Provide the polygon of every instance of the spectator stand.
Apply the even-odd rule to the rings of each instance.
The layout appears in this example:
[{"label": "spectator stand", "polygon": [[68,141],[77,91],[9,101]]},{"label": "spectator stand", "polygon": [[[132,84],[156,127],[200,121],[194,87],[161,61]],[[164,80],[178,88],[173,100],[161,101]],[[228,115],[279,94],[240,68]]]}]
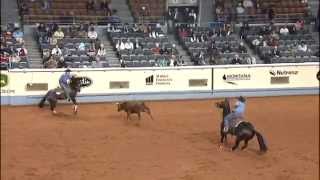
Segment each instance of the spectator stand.
[{"label": "spectator stand", "polygon": [[248,59],[252,58],[248,53],[247,48],[243,44],[240,51],[239,47],[241,43],[238,39],[237,35],[233,31],[231,26],[227,24],[222,25],[221,21],[216,23],[211,23],[211,28],[207,27],[192,27],[188,24],[179,24],[177,27],[177,34],[180,40],[184,47],[188,52],[191,58],[195,65],[208,65],[231,64],[248,64]]},{"label": "spectator stand", "polygon": [[[43,62],[46,68],[63,68],[68,67],[77,68],[81,68],[92,67],[90,68],[108,67],[109,65],[104,52],[104,55],[98,58],[97,57],[98,50],[100,49],[101,43],[99,39],[99,35],[95,31],[95,38],[90,35],[90,29],[95,27],[91,24],[84,25],[80,24],[74,24],[71,26],[60,26],[56,24],[42,24],[37,28],[36,32],[38,39],[39,46],[42,53]],[[57,29],[61,29],[63,33],[63,37],[55,37]]]},{"label": "spectator stand", "polygon": [[266,24],[263,26],[250,26],[246,31],[244,38],[246,42],[260,58],[265,63],[292,63],[315,62],[319,62],[319,41],[313,38],[312,34],[308,28],[309,27],[302,27],[301,29],[297,29],[298,25],[296,24]]},{"label": "spectator stand", "polygon": [[179,53],[175,47],[175,45],[170,42],[168,37],[162,30],[158,24],[150,23],[146,24],[114,24],[107,27],[107,33],[110,40],[111,41],[115,51],[117,52],[120,62],[123,67],[140,67],[163,66],[175,66],[182,65],[179,60]]},{"label": "spectator stand", "polygon": [[17,24],[8,24],[6,28],[5,29],[1,29],[1,55],[0,53],[1,59],[0,58],[1,66],[1,70],[11,69],[18,68],[29,68],[29,65],[28,52],[24,45],[23,32],[19,25]]}]

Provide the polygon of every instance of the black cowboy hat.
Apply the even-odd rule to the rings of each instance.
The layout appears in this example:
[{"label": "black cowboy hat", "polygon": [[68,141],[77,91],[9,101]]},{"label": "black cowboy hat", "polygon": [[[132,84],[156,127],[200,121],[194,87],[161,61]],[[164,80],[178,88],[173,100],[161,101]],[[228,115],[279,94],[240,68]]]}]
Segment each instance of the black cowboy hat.
[{"label": "black cowboy hat", "polygon": [[238,99],[239,101],[244,102],[247,100],[242,96],[241,95]]},{"label": "black cowboy hat", "polygon": [[69,68],[64,71],[66,72],[71,72],[71,70]]}]

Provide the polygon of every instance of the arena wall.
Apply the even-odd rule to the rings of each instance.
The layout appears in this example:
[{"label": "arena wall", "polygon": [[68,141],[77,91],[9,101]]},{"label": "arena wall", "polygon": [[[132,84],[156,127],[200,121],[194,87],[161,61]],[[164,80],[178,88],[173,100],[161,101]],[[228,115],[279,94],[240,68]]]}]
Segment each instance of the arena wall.
[{"label": "arena wall", "polygon": [[[193,67],[143,68],[120,68],[96,69],[72,69],[73,73],[79,76],[83,77],[82,82],[84,86],[79,95],[79,102],[96,102],[113,101],[136,100],[192,99],[211,98],[242,95],[247,96],[266,96],[289,95],[319,94],[319,81],[316,76],[319,71],[319,63],[306,63],[302,64],[283,64],[261,65],[210,66]],[[24,69],[20,70],[1,71],[1,105],[19,105],[36,104],[47,91],[58,86],[58,80],[64,69]]]}]

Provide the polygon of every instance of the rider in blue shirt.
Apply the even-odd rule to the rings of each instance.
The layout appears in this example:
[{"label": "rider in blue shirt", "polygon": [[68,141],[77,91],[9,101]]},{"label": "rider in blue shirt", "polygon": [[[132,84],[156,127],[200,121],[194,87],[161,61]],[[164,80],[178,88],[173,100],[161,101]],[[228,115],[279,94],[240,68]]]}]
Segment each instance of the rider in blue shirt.
[{"label": "rider in blue shirt", "polygon": [[229,128],[231,128],[235,126],[236,125],[236,121],[237,119],[241,119],[243,118],[246,106],[245,101],[246,101],[244,97],[240,96],[238,99],[237,103],[236,101],[236,106],[234,110],[224,118],[224,132],[228,132]]},{"label": "rider in blue shirt", "polygon": [[71,98],[70,99],[70,94],[71,90],[70,85],[69,86],[71,80],[72,74],[71,76],[71,71],[70,69],[66,69],[64,74],[61,75],[59,79],[59,82],[60,86],[64,92],[66,97],[68,100],[69,102]]}]

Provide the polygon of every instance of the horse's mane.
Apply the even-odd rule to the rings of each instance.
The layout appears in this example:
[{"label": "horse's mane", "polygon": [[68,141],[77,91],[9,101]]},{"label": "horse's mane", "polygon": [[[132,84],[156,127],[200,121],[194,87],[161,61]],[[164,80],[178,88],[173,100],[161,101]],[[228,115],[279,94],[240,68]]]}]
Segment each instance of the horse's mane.
[{"label": "horse's mane", "polygon": [[225,109],[226,113],[225,111],[226,115],[230,113],[231,111],[229,98],[225,98],[224,103],[225,107],[224,111]]},{"label": "horse's mane", "polygon": [[72,90],[76,89],[76,88],[78,84],[79,83],[80,83],[79,79],[80,81],[80,78],[73,75],[71,78],[70,84],[70,88],[74,89]]}]

